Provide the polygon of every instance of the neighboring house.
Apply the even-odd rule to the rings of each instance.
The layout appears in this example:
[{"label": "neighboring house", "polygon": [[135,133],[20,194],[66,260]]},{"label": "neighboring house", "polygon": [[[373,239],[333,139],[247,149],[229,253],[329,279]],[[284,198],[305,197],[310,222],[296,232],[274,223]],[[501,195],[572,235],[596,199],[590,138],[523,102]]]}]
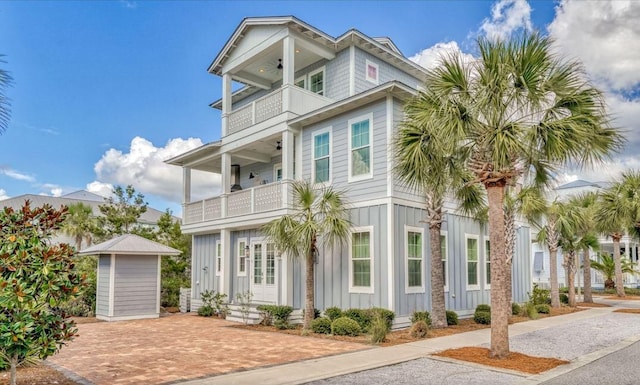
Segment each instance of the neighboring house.
[{"label": "neighboring house", "polygon": [[[552,199],[565,200],[582,193],[593,192],[597,192],[609,186],[610,182],[591,182],[583,180],[577,180],[556,187],[552,192]],[[550,287],[549,254],[547,247],[534,242],[532,247],[533,263],[533,282],[538,284],[542,287],[546,288]],[[633,262],[638,263],[638,255],[640,243],[636,240],[626,234],[620,241],[621,254],[625,256],[630,257]],[[601,236],[599,239],[599,250],[595,251],[590,251],[590,259],[597,261],[599,253],[613,254],[613,243],[610,237]],[[561,249],[557,252],[558,280],[560,287],[566,286],[566,277],[565,270],[563,266],[563,254]],[[594,288],[604,288],[604,279],[600,273],[592,269],[591,274],[591,281]],[[624,274],[624,280],[625,286],[634,287],[638,286],[638,277],[628,274]],[[576,274],[576,285],[582,285],[583,278],[583,274],[580,268]],[[580,266],[582,265],[582,251],[579,252]]]},{"label": "neighboring house", "polygon": [[[321,251],[317,255],[315,305],[320,311],[336,305],[342,309],[380,307],[394,310],[398,324],[407,323],[412,311],[430,309],[430,273],[428,235],[421,193],[402,187],[392,173],[393,152],[392,143],[397,127],[403,116],[403,106],[425,79],[425,69],[405,57],[389,38],[372,38],[354,29],[335,38],[293,17],[262,17],[243,20],[209,67],[209,72],[222,77],[222,99],[211,104],[222,111],[221,141],[209,143],[166,161],[183,168],[184,188],[183,232],[193,236],[192,273],[192,311],[200,306],[200,295],[205,289],[226,293],[232,301],[237,294],[250,290],[255,303],[287,304],[301,310],[304,300],[304,275],[303,262],[280,255],[259,230],[262,225],[286,213],[291,200],[291,181],[300,178],[346,190],[353,226],[349,247]],[[446,277],[446,306],[464,315],[470,314],[477,304],[490,302],[488,229],[472,219],[457,214],[455,202],[448,202],[446,218],[442,228],[443,267]],[[514,261],[514,301],[524,301],[531,285],[530,231],[526,224],[519,223],[516,257]],[[222,175],[222,195],[191,202],[191,169]],[[233,81],[245,85],[232,93]]]},{"label": "neighboring house", "polygon": [[[68,206],[74,204],[81,203],[92,208],[94,217],[100,215],[99,206],[107,203],[105,198],[99,195],[84,190],[81,190],[57,197],[42,195],[26,194],[4,200],[0,200],[0,208],[9,207],[17,209],[23,206],[25,201],[29,200],[32,208],[48,204],[57,209],[64,205]],[[138,223],[145,226],[156,226],[158,220],[164,212],[148,207],[147,211],[139,217]],[[75,239],[60,232],[59,232],[53,242],[68,243],[75,246]],[[83,242],[83,247],[91,246]],[[174,219],[179,221],[179,218]]]}]

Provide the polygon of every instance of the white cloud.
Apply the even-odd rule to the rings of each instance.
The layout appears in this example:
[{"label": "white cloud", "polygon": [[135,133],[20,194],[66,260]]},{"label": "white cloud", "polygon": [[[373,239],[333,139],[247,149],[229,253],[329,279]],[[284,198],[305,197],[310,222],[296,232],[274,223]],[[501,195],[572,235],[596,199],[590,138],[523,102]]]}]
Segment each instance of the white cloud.
[{"label": "white cloud", "polygon": [[35,178],[34,177],[14,170],[8,167],[4,167],[0,166],[0,174],[5,175],[13,179],[30,182],[35,182]]},{"label": "white cloud", "polygon": [[[127,154],[113,148],[106,151],[94,167],[97,180],[88,184],[86,189],[97,194],[109,196],[113,185],[125,186],[130,184],[134,186],[139,193],[150,194],[177,203],[182,203],[182,171],[180,167],[164,164],[165,160],[195,148],[202,145],[201,140],[196,138],[183,139],[177,138],[169,140],[164,147],[156,147],[149,141],[140,137],[135,137],[130,144],[129,152]],[[192,176],[192,199],[200,199],[206,196],[212,196],[219,192],[220,180],[218,175],[193,171]],[[205,196],[198,196],[199,192]]]},{"label": "white cloud", "polygon": [[445,57],[452,54],[462,54],[463,60],[466,61],[470,61],[475,60],[471,54],[463,54],[456,41],[451,41],[449,42],[440,42],[429,48],[423,50],[413,56],[409,57],[410,60],[428,69],[436,67],[440,62],[441,58]]},{"label": "white cloud", "polygon": [[615,158],[597,165],[590,169],[586,169],[582,170],[578,169],[574,169],[566,170],[563,175],[567,177],[567,181],[579,179],[596,182],[605,182],[617,180],[621,175],[625,171],[633,169],[637,170],[640,169],[640,158],[633,156],[625,156]]},{"label": "white cloud", "polygon": [[11,198],[9,197],[4,189],[0,189],[0,200],[3,200]]},{"label": "white cloud", "polygon": [[532,30],[531,15],[531,8],[529,4],[526,0],[499,0],[492,6],[491,17],[484,20],[480,28],[480,32],[487,36],[490,39],[505,39],[512,33],[520,29]]}]

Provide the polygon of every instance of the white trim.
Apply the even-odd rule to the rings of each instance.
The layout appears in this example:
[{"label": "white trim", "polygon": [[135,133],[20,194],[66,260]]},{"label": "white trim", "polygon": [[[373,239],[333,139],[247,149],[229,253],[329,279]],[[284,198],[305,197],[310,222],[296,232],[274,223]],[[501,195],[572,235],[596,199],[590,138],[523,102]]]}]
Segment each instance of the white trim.
[{"label": "white trim", "polygon": [[215,243],[214,254],[214,262],[215,276],[220,276],[222,275],[223,267],[222,254],[223,256],[222,249],[222,244],[221,240],[217,240]]},{"label": "white trim", "polygon": [[351,96],[355,95],[355,47],[354,45],[350,45],[349,50],[350,59],[349,60],[349,96]]},{"label": "white trim", "polygon": [[393,156],[393,122],[394,118],[393,101],[393,97],[389,94],[386,99],[386,113],[387,117],[386,122],[386,135],[387,147],[386,151],[387,165],[387,196],[392,197],[394,193],[394,174],[392,168],[393,163],[394,165]]},{"label": "white trim", "polygon": [[156,256],[158,260],[157,281],[157,289],[156,294],[157,298],[156,305],[156,310],[159,315],[161,303],[161,257],[162,259],[161,255]]},{"label": "white trim", "polygon": [[[332,153],[333,149],[332,142],[332,126],[330,126],[317,131],[312,134],[311,147],[311,180],[313,184],[326,185],[330,185],[332,182]],[[316,159],[315,152],[315,137],[325,134],[329,134],[329,151],[328,155],[329,163],[329,173],[328,180],[323,182],[316,182],[316,167],[315,163]]]},{"label": "white trim", "polygon": [[[465,233],[464,241],[465,259],[464,264],[465,262],[465,280],[466,290],[480,290],[480,269],[479,271],[481,261],[480,258],[480,243],[479,236],[474,234],[469,234]],[[468,239],[475,239],[477,244],[477,253],[478,253],[476,262],[478,265],[476,271],[477,284],[471,286],[468,282],[469,273],[468,272],[469,257],[468,252]]]},{"label": "white trim", "polygon": [[[449,275],[449,254],[448,235],[448,231],[444,230],[440,230],[440,237],[444,236],[445,237],[444,242],[445,240],[445,250],[446,252],[444,256],[441,256],[442,260],[446,262],[444,272],[445,283],[444,287],[444,291],[447,292],[449,291],[449,285],[448,285],[450,280]],[[442,247],[442,241],[441,243],[441,249]]]},{"label": "white trim", "polygon": [[[404,225],[404,253],[403,257],[405,266],[405,294],[418,293],[425,293],[425,276],[426,272],[425,263],[425,255],[424,228],[419,227]],[[415,233],[419,233],[421,236],[420,258],[421,262],[420,276],[421,280],[420,286],[409,286],[409,250],[408,245],[409,237],[408,239],[409,232]]]},{"label": "white trim", "polygon": [[159,318],[159,313],[155,313],[153,314],[132,315],[126,316],[110,316],[96,315],[96,319],[107,321],[122,321],[129,320],[144,319],[148,319]]},{"label": "white trim", "polygon": [[[245,248],[240,246],[240,245],[243,241],[246,247],[248,245],[246,237],[242,237],[237,239],[236,248],[237,256],[236,254],[237,272],[237,276],[240,277],[245,277],[247,276],[247,272],[248,266],[247,261],[251,258],[247,258],[245,254]],[[244,258],[245,262],[245,269],[243,273],[240,269],[240,262],[241,258]]]},{"label": "white trim", "polygon": [[[379,71],[379,65],[369,60],[365,60],[365,80],[374,84],[377,85],[379,84],[379,80],[380,76]],[[375,68],[376,77],[370,77],[369,75],[369,71],[368,71],[370,66],[374,68]]]},{"label": "white trim", "polygon": [[[374,242],[374,226],[363,226],[359,227],[353,227],[351,230],[348,243],[349,263],[349,293],[356,293],[371,294],[375,292],[374,283],[374,267],[375,263]],[[370,287],[354,286],[353,279],[353,267],[352,250],[353,234],[369,232],[369,240],[370,254],[369,258],[370,264]]]},{"label": "white trim", "polygon": [[[282,180],[283,178],[283,172],[282,163],[277,163],[273,165],[273,182],[278,182]],[[279,181],[277,178],[277,171],[280,170],[281,175],[281,179]]]},{"label": "white trim", "polygon": [[[299,77],[294,80],[294,85],[298,86],[299,88],[306,89],[307,89],[307,85],[308,81],[307,76],[306,74]],[[301,87],[296,84],[303,80],[304,83],[302,87]]]},{"label": "white trim", "polygon": [[[348,138],[348,178],[348,183],[369,179],[373,179],[373,150],[374,152],[373,143],[373,113],[369,113],[348,120],[347,132]],[[369,151],[369,172],[365,174],[361,174],[356,176],[351,175],[353,171],[352,168],[352,125],[364,121],[368,119],[369,125],[369,145],[368,143]]]},{"label": "white trim", "polygon": [[487,267],[489,268],[489,275],[490,273],[490,266],[491,265],[487,266],[487,262],[489,260],[487,257],[487,244],[490,243],[490,239],[487,237],[483,237],[484,242],[483,243],[483,265],[484,277],[483,281],[485,290],[486,289],[490,289],[491,287],[491,283],[486,281],[488,276],[487,271]]},{"label": "white trim", "polygon": [[395,239],[394,235],[395,229],[395,224],[394,205],[390,201],[386,204],[387,210],[387,261],[388,277],[387,275],[388,307],[389,310],[394,310],[395,278],[394,270],[395,262],[394,256],[395,254]]},{"label": "white trim", "polygon": [[[325,96],[326,92],[326,75],[325,66],[323,66],[315,70],[311,71],[307,74],[307,90],[322,96]],[[311,90],[311,77],[322,72],[322,92],[320,93]]]},{"label": "white trim", "polygon": [[110,254],[110,276],[109,283],[108,316],[113,318],[114,312],[114,308],[115,286],[115,262],[116,258],[115,254]]}]

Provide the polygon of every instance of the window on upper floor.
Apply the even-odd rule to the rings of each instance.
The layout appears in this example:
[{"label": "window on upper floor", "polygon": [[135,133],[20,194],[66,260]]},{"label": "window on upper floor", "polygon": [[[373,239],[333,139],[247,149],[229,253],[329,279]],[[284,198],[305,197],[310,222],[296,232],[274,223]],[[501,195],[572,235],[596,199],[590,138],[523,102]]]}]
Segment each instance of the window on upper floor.
[{"label": "window on upper floor", "polygon": [[466,239],[467,283],[467,289],[471,290],[475,290],[479,289],[479,272],[478,265],[479,261],[478,244],[478,236],[466,235]]},{"label": "window on upper floor", "polygon": [[316,183],[322,183],[329,182],[331,177],[330,161],[331,155],[331,146],[330,141],[331,137],[329,129],[313,135],[313,161],[312,180]]},{"label": "window on upper floor", "polygon": [[368,60],[366,60],[365,65],[366,66],[365,71],[365,78],[366,80],[375,84],[379,84],[379,69],[378,65]]},{"label": "window on upper floor", "polygon": [[324,95],[324,88],[325,68],[323,67],[319,69],[309,73],[309,78],[308,82],[309,84],[308,88],[310,91],[320,95]]},{"label": "window on upper floor", "polygon": [[423,248],[423,238],[424,230],[420,228],[405,226],[406,248],[406,293],[420,293],[425,292],[423,276],[424,267]]},{"label": "window on upper floor", "polygon": [[276,164],[275,164],[273,169],[274,171],[273,180],[276,182],[278,182],[282,180],[282,164],[280,163]]},{"label": "window on upper floor", "polygon": [[349,257],[350,261],[349,267],[350,273],[350,292],[355,293],[373,293],[373,247],[372,243],[373,239],[372,235],[373,229],[370,225],[369,227],[353,228],[350,241],[350,253]]},{"label": "window on upper floor", "polygon": [[306,89],[306,75],[300,77],[295,80],[295,85],[301,88]]},{"label": "window on upper floor", "polygon": [[364,179],[372,178],[372,161],[371,157],[372,149],[372,132],[371,128],[372,114],[349,120],[349,172],[348,176],[349,181],[354,181]]}]

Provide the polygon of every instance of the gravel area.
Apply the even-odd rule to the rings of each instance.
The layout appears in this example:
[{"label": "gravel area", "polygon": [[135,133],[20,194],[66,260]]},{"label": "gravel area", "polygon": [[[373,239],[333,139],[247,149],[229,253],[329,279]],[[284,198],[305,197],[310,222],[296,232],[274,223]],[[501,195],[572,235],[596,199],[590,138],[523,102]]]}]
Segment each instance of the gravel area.
[{"label": "gravel area", "polygon": [[519,382],[523,377],[490,370],[425,358],[381,368],[309,383],[316,385],[334,384],[357,385],[365,384],[370,385],[379,385],[388,384],[399,385],[428,384],[457,385],[461,384],[470,385],[483,385],[490,384],[494,385],[511,384]]}]

